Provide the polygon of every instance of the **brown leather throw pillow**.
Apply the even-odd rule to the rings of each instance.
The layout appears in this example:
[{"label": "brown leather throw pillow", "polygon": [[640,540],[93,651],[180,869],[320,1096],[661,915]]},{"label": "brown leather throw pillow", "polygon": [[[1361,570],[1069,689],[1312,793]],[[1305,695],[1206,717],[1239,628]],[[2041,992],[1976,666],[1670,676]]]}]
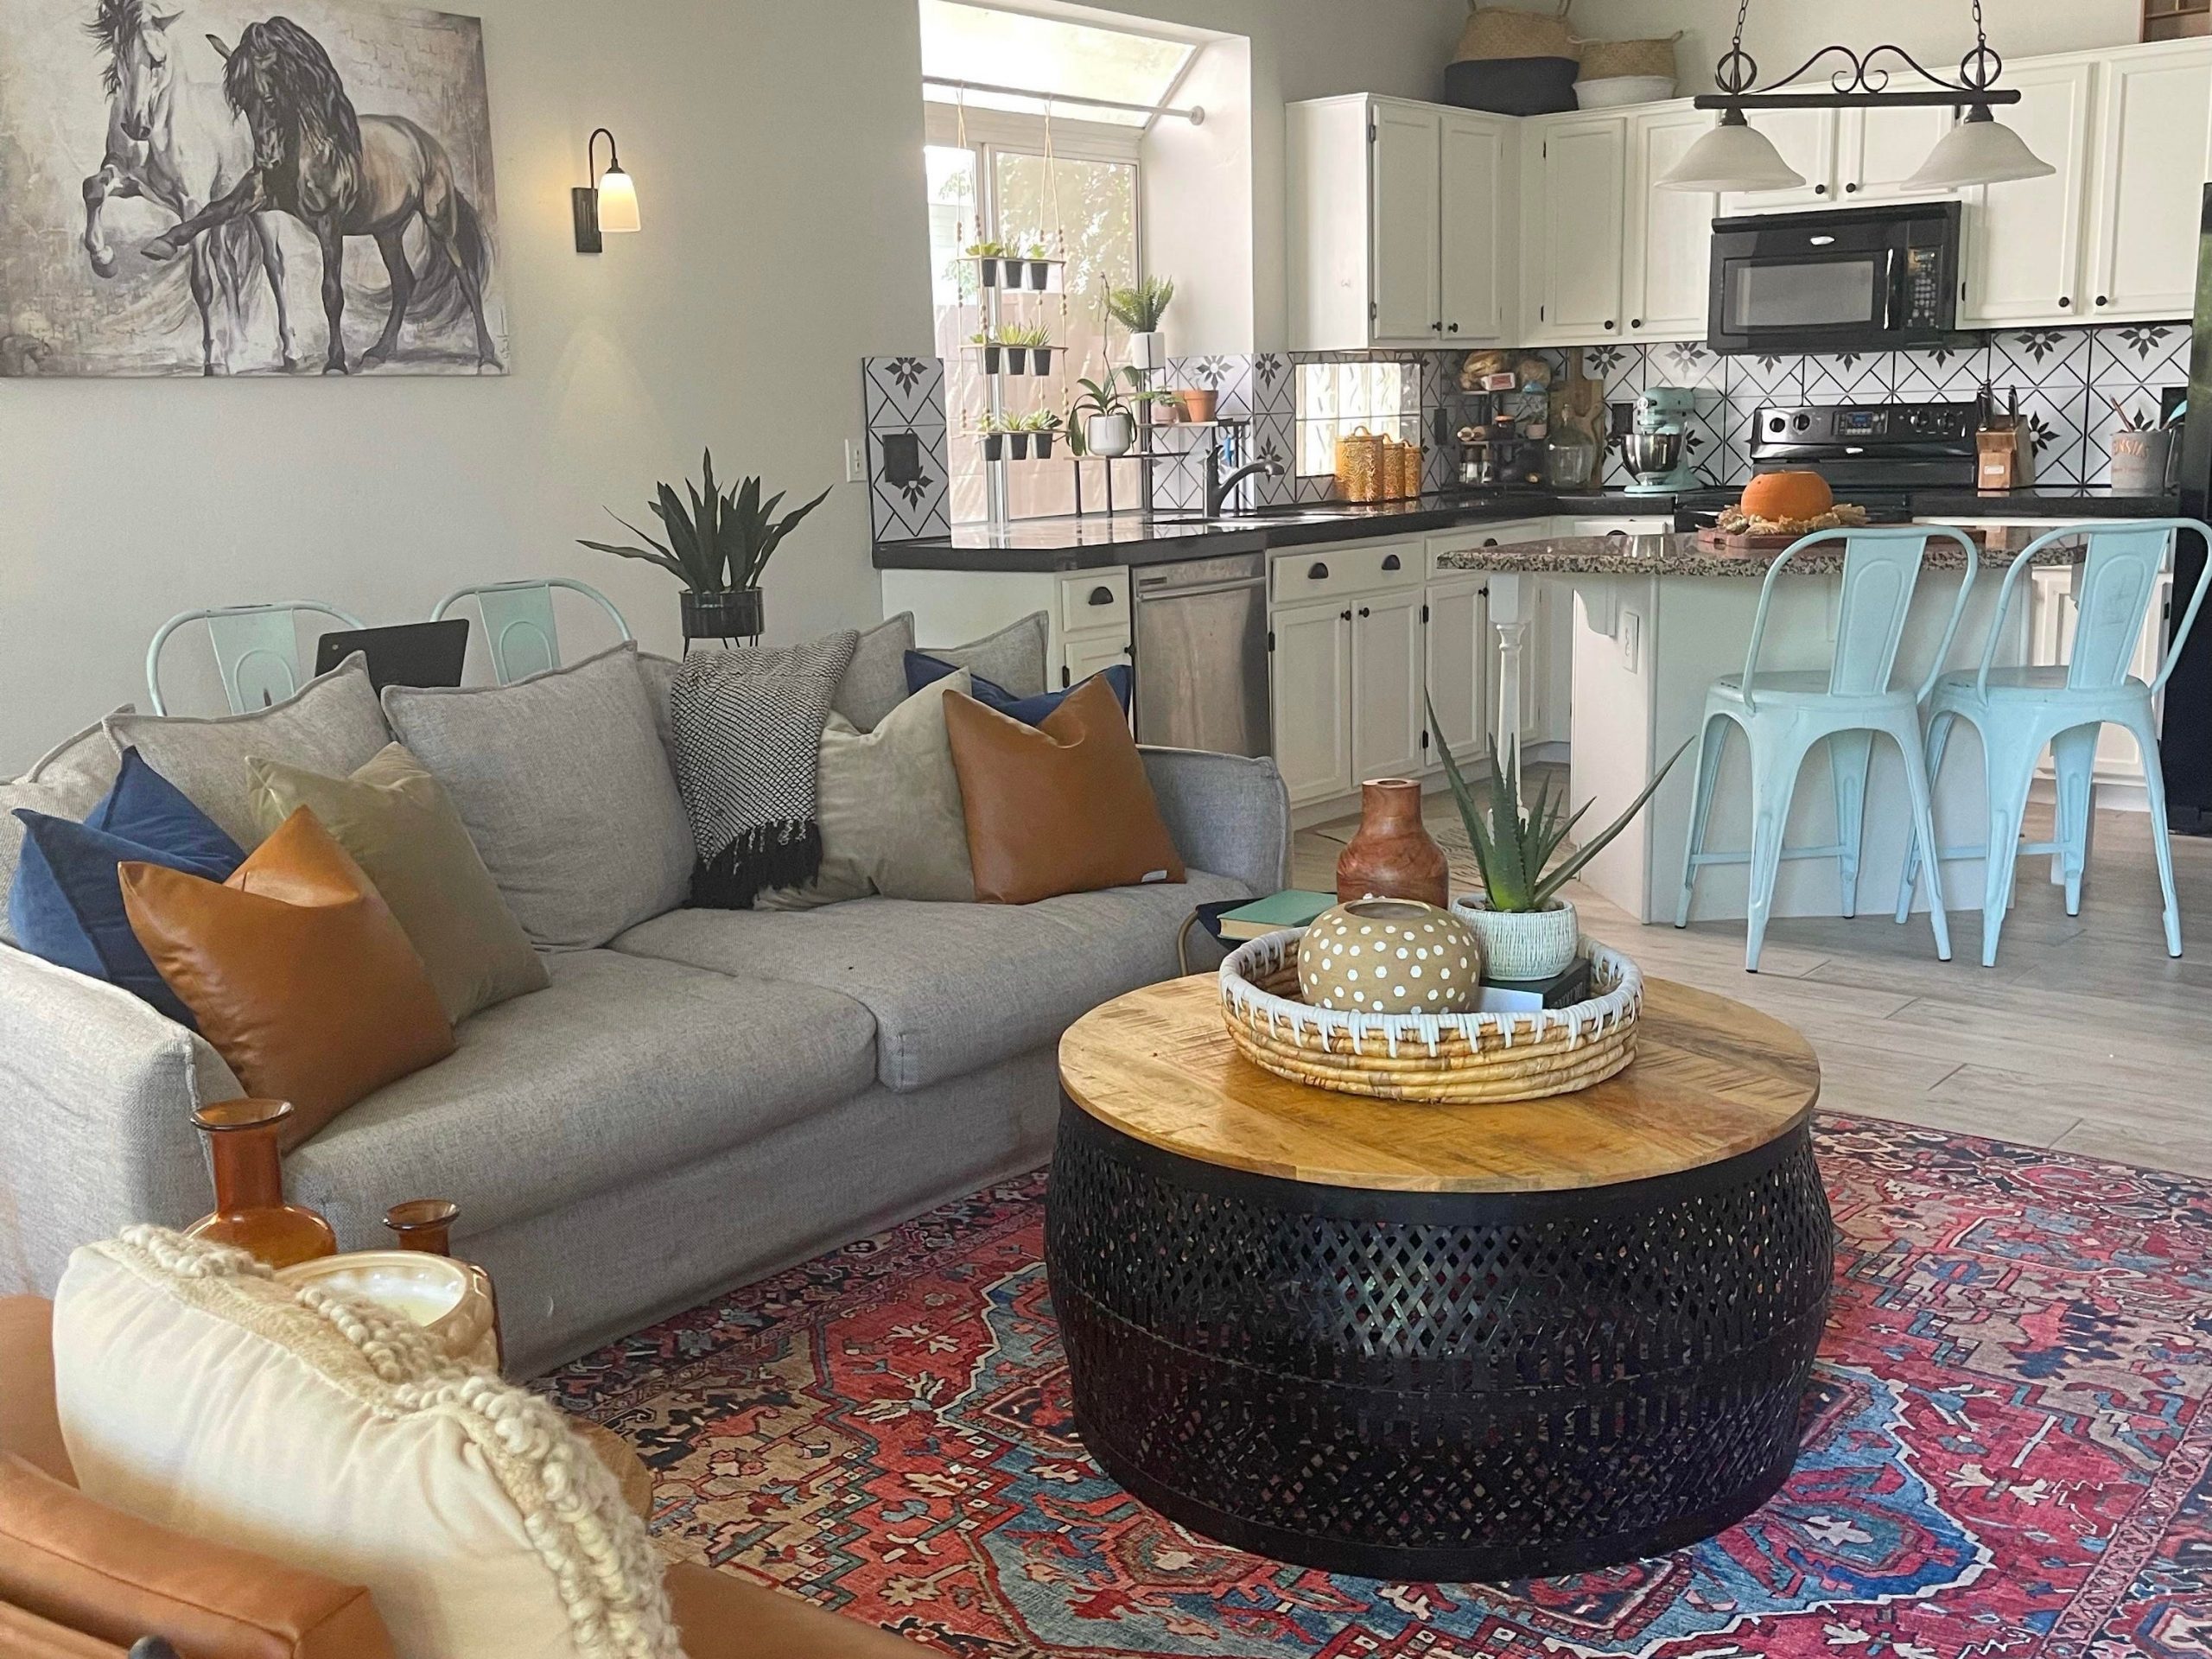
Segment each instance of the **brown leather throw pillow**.
[{"label": "brown leather throw pillow", "polygon": [[225,884],[139,861],[119,867],[125,907],[135,935],[251,1096],[290,1101],[295,1108],[283,1143],[287,1149],[311,1137],[346,1109],[384,1085],[451,1054],[455,1039],[423,963],[375,888],[309,809],[295,810]]},{"label": "brown leather throw pillow", "polygon": [[1039,728],[1031,727],[956,692],[944,699],[946,726],[963,795],[976,896],[980,901],[1021,905],[1062,894],[1156,881],[1183,882],[1186,872],[1162,820],[1142,762],[1117,699],[1103,677],[1095,677],[1071,694]]}]

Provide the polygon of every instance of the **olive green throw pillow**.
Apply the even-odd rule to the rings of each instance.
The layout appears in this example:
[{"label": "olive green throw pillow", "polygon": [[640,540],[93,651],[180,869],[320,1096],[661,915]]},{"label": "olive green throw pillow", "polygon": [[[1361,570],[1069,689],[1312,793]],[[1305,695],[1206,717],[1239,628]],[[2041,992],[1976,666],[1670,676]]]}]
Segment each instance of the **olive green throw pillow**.
[{"label": "olive green throw pillow", "polygon": [[506,906],[445,790],[404,746],[392,742],[346,779],[333,778],[259,758],[247,760],[251,804],[263,834],[271,834],[298,808],[308,807],[372,880],[423,963],[448,1019],[456,1025],[475,1012],[549,985],[547,970]]}]

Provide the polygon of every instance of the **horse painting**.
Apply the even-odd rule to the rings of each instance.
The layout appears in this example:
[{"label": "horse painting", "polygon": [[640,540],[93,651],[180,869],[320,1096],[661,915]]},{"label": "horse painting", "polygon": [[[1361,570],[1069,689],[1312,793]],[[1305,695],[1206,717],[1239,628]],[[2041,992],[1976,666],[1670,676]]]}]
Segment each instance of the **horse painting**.
[{"label": "horse painting", "polygon": [[[350,372],[344,334],[344,238],[364,236],[374,238],[390,276],[388,313],[379,338],[359,360],[372,366],[392,359],[410,315],[435,324],[458,320],[462,306],[474,323],[477,371],[499,372],[502,366],[484,312],[492,251],[477,208],[457,186],[448,153],[431,132],[404,117],[358,114],[330,54],[315,36],[287,17],[276,16],[247,24],[232,48],[213,35],[206,37],[225,60],[224,96],[251,131],[251,163],[223,193],[144,245],[140,251],[155,261],[172,260],[237,223],[277,209],[304,225],[321,249],[321,294],[329,328],[325,373]],[[419,220],[428,245],[428,270],[418,278],[403,242],[407,229]]]},{"label": "horse painting", "polygon": [[[85,179],[83,247],[97,276],[113,278],[118,264],[103,229],[103,207],[111,199],[144,198],[186,221],[233,189],[252,165],[251,132],[219,86],[181,73],[170,31],[181,14],[156,12],[143,0],[102,0],[86,28],[107,59],[102,77],[110,102],[105,154],[99,171]],[[229,373],[232,354],[249,315],[246,289],[256,261],[274,295],[283,367],[295,366],[296,347],[286,305],[283,257],[274,225],[263,213],[226,222],[220,233],[194,241],[188,276],[200,323],[202,373]]]}]

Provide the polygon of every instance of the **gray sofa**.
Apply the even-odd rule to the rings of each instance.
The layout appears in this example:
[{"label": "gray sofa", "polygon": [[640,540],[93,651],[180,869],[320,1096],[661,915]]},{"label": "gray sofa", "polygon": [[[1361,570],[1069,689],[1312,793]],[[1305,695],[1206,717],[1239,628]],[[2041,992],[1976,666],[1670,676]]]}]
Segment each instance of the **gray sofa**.
[{"label": "gray sofa", "polygon": [[[461,1205],[457,1249],[490,1268],[499,1285],[512,1370],[530,1375],[699,1300],[1044,1161],[1057,1115],[1056,1042],[1092,1006],[1177,972],[1179,931],[1195,904],[1276,890],[1287,876],[1288,801],[1271,761],[1151,749],[1145,760],[1167,824],[1192,871],[1190,882],[1068,896],[1024,907],[918,904],[874,898],[804,912],[674,911],[629,929],[605,948],[549,956],[551,985],[464,1021],[454,1055],[360,1102],[286,1160],[289,1193],[327,1215],[347,1249],[384,1246],[383,1209],[403,1198],[443,1196]],[[180,1225],[208,1209],[210,1185],[191,1110],[243,1092],[213,1049],[134,996],[0,944],[0,1291],[51,1292],[72,1248],[142,1219]]]}]

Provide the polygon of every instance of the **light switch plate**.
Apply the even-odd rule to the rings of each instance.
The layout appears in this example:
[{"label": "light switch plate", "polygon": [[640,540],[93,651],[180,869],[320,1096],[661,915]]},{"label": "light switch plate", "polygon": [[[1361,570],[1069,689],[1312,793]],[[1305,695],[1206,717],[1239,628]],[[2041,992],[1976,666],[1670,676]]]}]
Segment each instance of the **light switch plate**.
[{"label": "light switch plate", "polygon": [[1641,614],[1636,611],[1624,608],[1619,616],[1619,643],[1625,669],[1631,674],[1638,672],[1641,647]]},{"label": "light switch plate", "polygon": [[850,483],[865,483],[868,480],[866,444],[860,441],[849,439],[844,442],[844,480]]}]

